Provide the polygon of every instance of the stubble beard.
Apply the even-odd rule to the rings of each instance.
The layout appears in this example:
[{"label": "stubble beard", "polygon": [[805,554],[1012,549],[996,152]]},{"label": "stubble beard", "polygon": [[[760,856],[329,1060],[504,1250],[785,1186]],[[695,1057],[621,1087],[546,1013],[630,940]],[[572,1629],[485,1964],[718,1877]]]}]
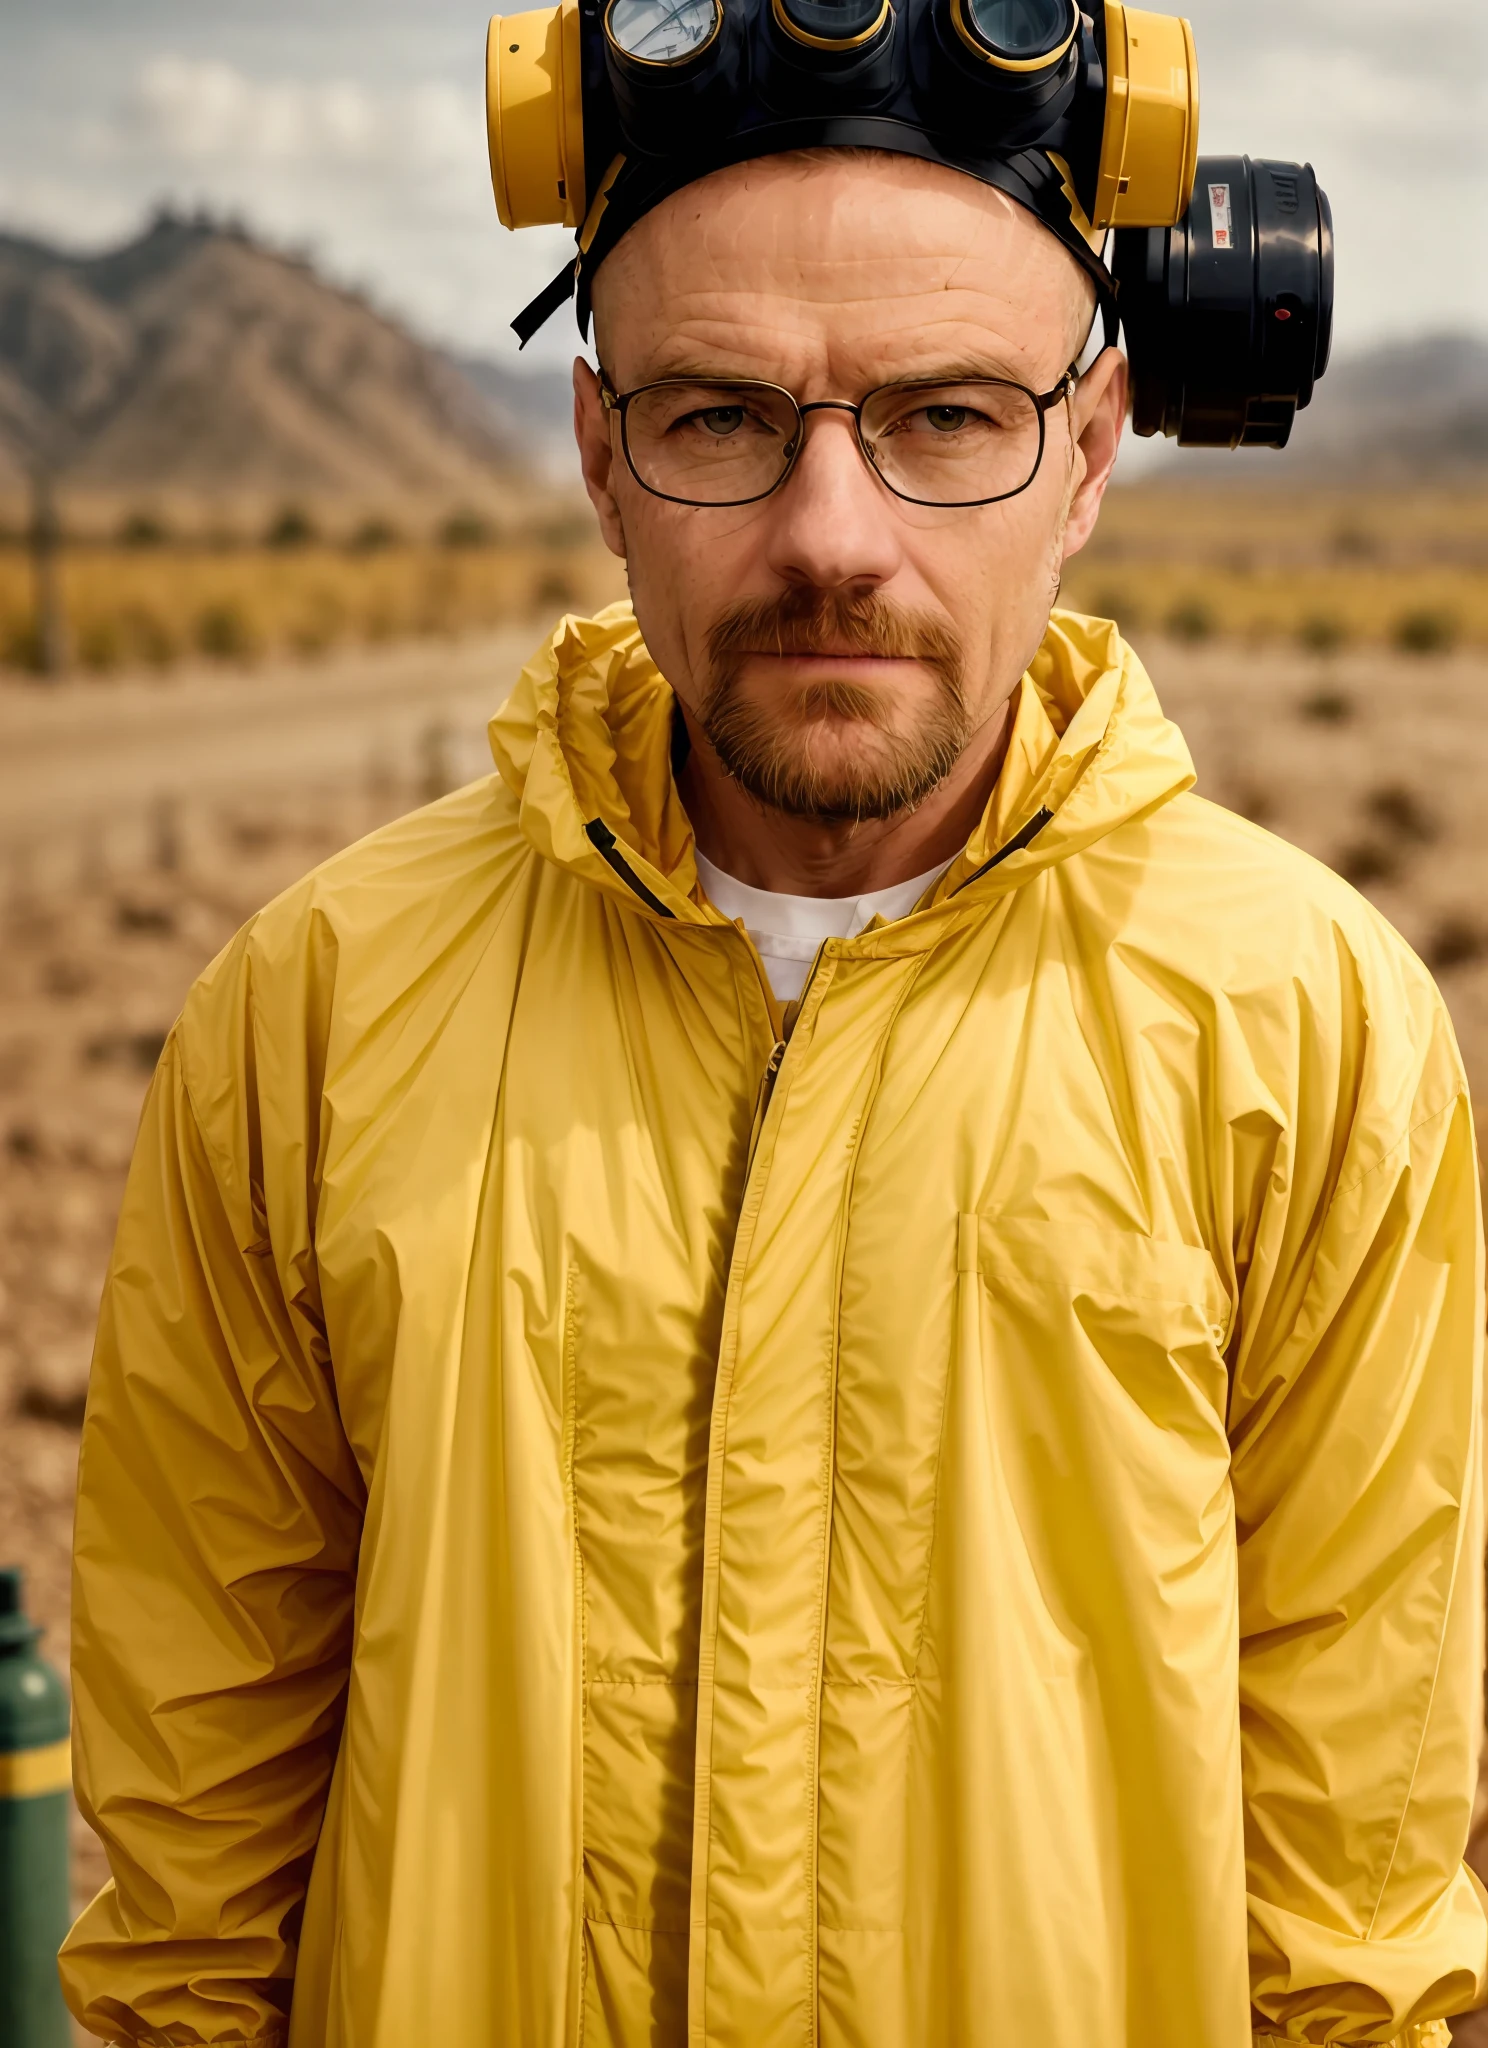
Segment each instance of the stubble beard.
[{"label": "stubble beard", "polygon": [[[717,619],[708,634],[709,679],[699,721],[726,772],[760,803],[785,815],[827,823],[884,820],[919,806],[948,776],[972,737],[965,704],[963,651],[952,626],[934,614],[902,610],[875,594],[851,596],[810,586],[732,605]],[[761,654],[822,654],[828,652],[912,660],[928,672],[935,686],[931,697],[908,704],[886,692],[830,676],[793,692],[789,700],[760,704],[747,695],[743,676],[749,656]]]}]

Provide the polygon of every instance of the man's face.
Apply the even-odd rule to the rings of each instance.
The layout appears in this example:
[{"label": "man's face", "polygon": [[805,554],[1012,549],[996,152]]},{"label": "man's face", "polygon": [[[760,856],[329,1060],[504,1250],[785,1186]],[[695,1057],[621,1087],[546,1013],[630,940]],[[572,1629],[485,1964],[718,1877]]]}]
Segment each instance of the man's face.
[{"label": "man's face", "polygon": [[[576,364],[576,418],[587,482],[610,546],[625,557],[639,626],[694,730],[752,795],[782,811],[826,819],[888,816],[921,800],[950,774],[1008,697],[1041,640],[1064,558],[1087,538],[1114,454],[1124,407],[1124,370],[1114,354],[1048,415],[1045,457],[1031,487],[1004,502],[967,508],[918,505],[895,496],[863,462],[848,412],[813,412],[794,469],[775,494],[739,507],[678,505],[647,493],[630,473],[588,366]],[[799,400],[858,400],[885,383],[981,375],[1049,391],[1079,351],[1090,323],[1094,293],[1072,257],[1020,207],[962,174],[905,158],[824,153],[756,162],[713,175],[673,196],[626,235],[595,278],[596,335],[601,364],[618,392],[679,375],[762,380],[787,387]]]}]

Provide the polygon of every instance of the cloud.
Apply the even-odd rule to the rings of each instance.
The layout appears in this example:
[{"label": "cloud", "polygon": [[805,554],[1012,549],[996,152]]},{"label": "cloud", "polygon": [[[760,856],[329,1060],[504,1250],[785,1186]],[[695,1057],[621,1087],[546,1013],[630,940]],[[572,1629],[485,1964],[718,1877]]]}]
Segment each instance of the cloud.
[{"label": "cloud", "polygon": [[278,167],[391,169],[400,164],[420,172],[466,166],[484,145],[478,100],[444,83],[423,83],[406,89],[376,92],[356,81],[257,80],[226,62],[164,53],[145,61],[118,105],[94,128],[95,147],[105,156],[152,159],[194,170],[233,164]]},{"label": "cloud", "polygon": [[[0,216],[77,246],[124,236],[160,201],[237,217],[272,240],[308,246],[336,278],[370,288],[377,300],[425,332],[481,350],[515,351],[507,322],[572,252],[571,238],[562,230],[510,236],[498,226],[490,191],[480,63],[445,78],[370,63],[364,76],[292,74],[177,45],[136,54],[133,65],[96,84],[72,119],[36,122],[36,149],[6,133],[4,87],[0,80]],[[556,323],[535,353],[544,360],[566,360],[576,336]]]}]

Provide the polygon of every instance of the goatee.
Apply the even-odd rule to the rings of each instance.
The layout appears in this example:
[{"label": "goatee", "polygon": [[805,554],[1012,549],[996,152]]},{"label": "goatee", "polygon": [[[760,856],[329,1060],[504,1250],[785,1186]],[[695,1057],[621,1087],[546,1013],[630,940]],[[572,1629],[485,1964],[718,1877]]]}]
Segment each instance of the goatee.
[{"label": "goatee", "polygon": [[[722,613],[708,634],[709,680],[699,719],[725,770],[760,803],[791,816],[837,823],[885,819],[918,805],[947,777],[971,738],[965,707],[962,646],[950,623],[932,613],[904,610],[874,593],[856,596],[804,585],[772,598],[740,601]],[[850,680],[825,677],[768,704],[750,700],[743,678],[751,655],[857,655],[911,661],[928,671],[934,686],[930,699],[911,702]],[[845,728],[861,735],[851,748],[841,744]]]}]

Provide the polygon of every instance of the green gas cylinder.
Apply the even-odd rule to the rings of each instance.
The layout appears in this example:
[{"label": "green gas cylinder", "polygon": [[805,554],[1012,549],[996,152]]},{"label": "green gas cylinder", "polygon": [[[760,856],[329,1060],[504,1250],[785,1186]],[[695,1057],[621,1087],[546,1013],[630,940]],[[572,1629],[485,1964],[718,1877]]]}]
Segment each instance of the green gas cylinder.
[{"label": "green gas cylinder", "polygon": [[70,2022],[61,1992],[56,1958],[70,1921],[68,1838],[70,1772],[68,1699],[60,1677],[35,1651],[42,1632],[24,1613],[21,1570],[0,1567],[0,2048],[70,2048]]}]

